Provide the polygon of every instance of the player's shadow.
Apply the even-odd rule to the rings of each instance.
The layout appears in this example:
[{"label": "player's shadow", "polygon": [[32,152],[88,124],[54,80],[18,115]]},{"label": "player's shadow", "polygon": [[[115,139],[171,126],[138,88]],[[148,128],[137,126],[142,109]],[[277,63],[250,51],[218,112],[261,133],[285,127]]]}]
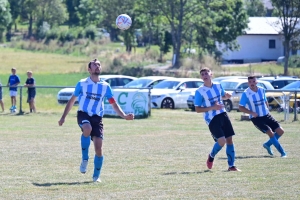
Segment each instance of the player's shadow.
[{"label": "player's shadow", "polygon": [[178,175],[176,174],[185,175],[195,174],[210,173],[214,173],[210,170],[205,170],[203,171],[189,172],[168,172],[161,174],[166,176],[167,175]]},{"label": "player's shadow", "polygon": [[[239,159],[248,159],[263,158],[273,158],[273,156],[267,155],[262,155],[260,156],[237,156],[234,158]],[[220,157],[217,159],[222,160],[226,160],[229,158],[225,157]]]},{"label": "player's shadow", "polygon": [[37,187],[48,187],[60,185],[83,185],[90,184],[93,182],[91,181],[86,181],[84,182],[64,182],[48,183],[39,183],[33,182],[32,184]]}]

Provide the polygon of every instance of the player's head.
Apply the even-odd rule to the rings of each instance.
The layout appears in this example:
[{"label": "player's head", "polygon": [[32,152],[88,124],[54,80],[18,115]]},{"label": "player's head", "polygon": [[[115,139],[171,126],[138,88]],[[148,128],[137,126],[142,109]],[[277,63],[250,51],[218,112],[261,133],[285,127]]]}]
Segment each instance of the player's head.
[{"label": "player's head", "polygon": [[248,85],[251,89],[255,89],[256,88],[257,80],[255,76],[248,76]]},{"label": "player's head", "polygon": [[12,68],[11,70],[12,74],[16,74],[16,68]]},{"label": "player's head", "polygon": [[99,60],[98,59],[94,59],[88,63],[88,71],[89,71],[91,75],[99,75],[101,71],[101,64]]},{"label": "player's head", "polygon": [[204,67],[206,68],[202,68],[200,71],[201,79],[202,77],[203,81],[210,81],[212,76],[212,71],[208,68]]},{"label": "player's head", "polygon": [[30,77],[32,76],[32,71],[27,71],[27,76]]}]

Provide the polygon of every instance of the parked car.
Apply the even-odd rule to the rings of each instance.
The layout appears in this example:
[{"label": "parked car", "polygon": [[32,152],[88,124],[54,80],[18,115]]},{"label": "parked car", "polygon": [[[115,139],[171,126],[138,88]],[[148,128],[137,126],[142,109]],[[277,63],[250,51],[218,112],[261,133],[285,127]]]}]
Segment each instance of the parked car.
[{"label": "parked car", "polygon": [[[240,99],[243,91],[241,90],[244,90],[248,88],[248,80],[246,79],[225,79],[227,80],[222,80],[220,83],[226,92],[230,93],[232,95],[230,99],[226,100],[223,101],[226,111],[229,112],[232,110],[238,110]],[[258,81],[257,85],[266,89],[267,90],[274,90],[273,86],[267,81],[256,80]],[[196,94],[193,94],[188,97],[187,104],[190,109],[195,110],[194,101],[194,95]]]},{"label": "parked car", "polygon": [[132,81],[122,87],[127,88],[144,88],[151,87],[151,88],[160,82],[166,79],[172,78],[174,77],[160,76],[147,76],[145,77],[141,77]]},{"label": "parked car", "polygon": [[271,77],[264,77],[257,79],[260,80],[269,81],[271,83],[274,88],[275,89],[279,89],[293,82],[300,80],[299,78],[290,77],[282,76],[275,76]]},{"label": "parked car", "polygon": [[[295,100],[295,95],[293,91],[297,91],[296,101],[299,102],[298,99],[300,99],[300,80],[298,80],[283,87],[278,91],[280,91],[282,90],[283,92],[267,92],[266,95],[270,108],[271,109],[282,109],[282,108],[284,104],[284,100],[288,97],[289,101],[289,107],[292,108],[294,108]],[[286,92],[284,91],[291,90],[291,92]],[[291,110],[293,109],[289,109]],[[298,104],[299,106],[299,103]]]},{"label": "parked car", "polygon": [[191,78],[174,78],[170,79],[167,79],[155,85],[151,91],[151,102],[152,108],[168,108],[172,109],[179,108],[188,108],[186,102],[189,95],[195,92],[196,89],[200,87],[203,83],[203,79]]},{"label": "parked car", "polygon": [[246,79],[249,77],[243,76],[220,76],[222,77],[218,77],[211,80],[214,82],[219,82],[223,80],[230,79]]},{"label": "parked car", "polygon": [[[108,82],[111,86],[112,88],[116,88],[121,87],[134,80],[138,78],[130,76],[122,75],[100,75],[100,80],[102,80]],[[65,104],[68,102],[72,95],[75,89],[75,87],[73,88],[65,88],[59,91],[57,95],[57,100],[59,104]],[[79,102],[77,101],[74,103],[76,104]]]}]

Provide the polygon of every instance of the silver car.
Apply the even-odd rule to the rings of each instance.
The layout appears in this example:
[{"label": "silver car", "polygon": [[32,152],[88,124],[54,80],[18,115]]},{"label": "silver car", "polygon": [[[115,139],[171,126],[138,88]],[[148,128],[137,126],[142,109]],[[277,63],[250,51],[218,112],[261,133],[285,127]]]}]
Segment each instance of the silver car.
[{"label": "silver car", "polygon": [[168,108],[172,109],[177,108],[188,108],[186,102],[189,95],[195,93],[196,89],[200,87],[203,83],[203,79],[191,78],[174,78],[170,79],[167,79],[155,85],[151,91],[151,102],[152,108]]}]

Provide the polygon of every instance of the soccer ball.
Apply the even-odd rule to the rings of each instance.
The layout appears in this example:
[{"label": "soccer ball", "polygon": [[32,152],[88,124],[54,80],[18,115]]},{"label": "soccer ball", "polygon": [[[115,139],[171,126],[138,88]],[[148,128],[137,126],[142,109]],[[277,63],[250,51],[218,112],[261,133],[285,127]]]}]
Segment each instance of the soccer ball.
[{"label": "soccer ball", "polygon": [[129,16],[125,14],[123,14],[119,15],[116,19],[116,25],[119,29],[124,30],[128,29],[128,27],[129,29],[132,23],[132,21],[130,17],[131,16]]}]

